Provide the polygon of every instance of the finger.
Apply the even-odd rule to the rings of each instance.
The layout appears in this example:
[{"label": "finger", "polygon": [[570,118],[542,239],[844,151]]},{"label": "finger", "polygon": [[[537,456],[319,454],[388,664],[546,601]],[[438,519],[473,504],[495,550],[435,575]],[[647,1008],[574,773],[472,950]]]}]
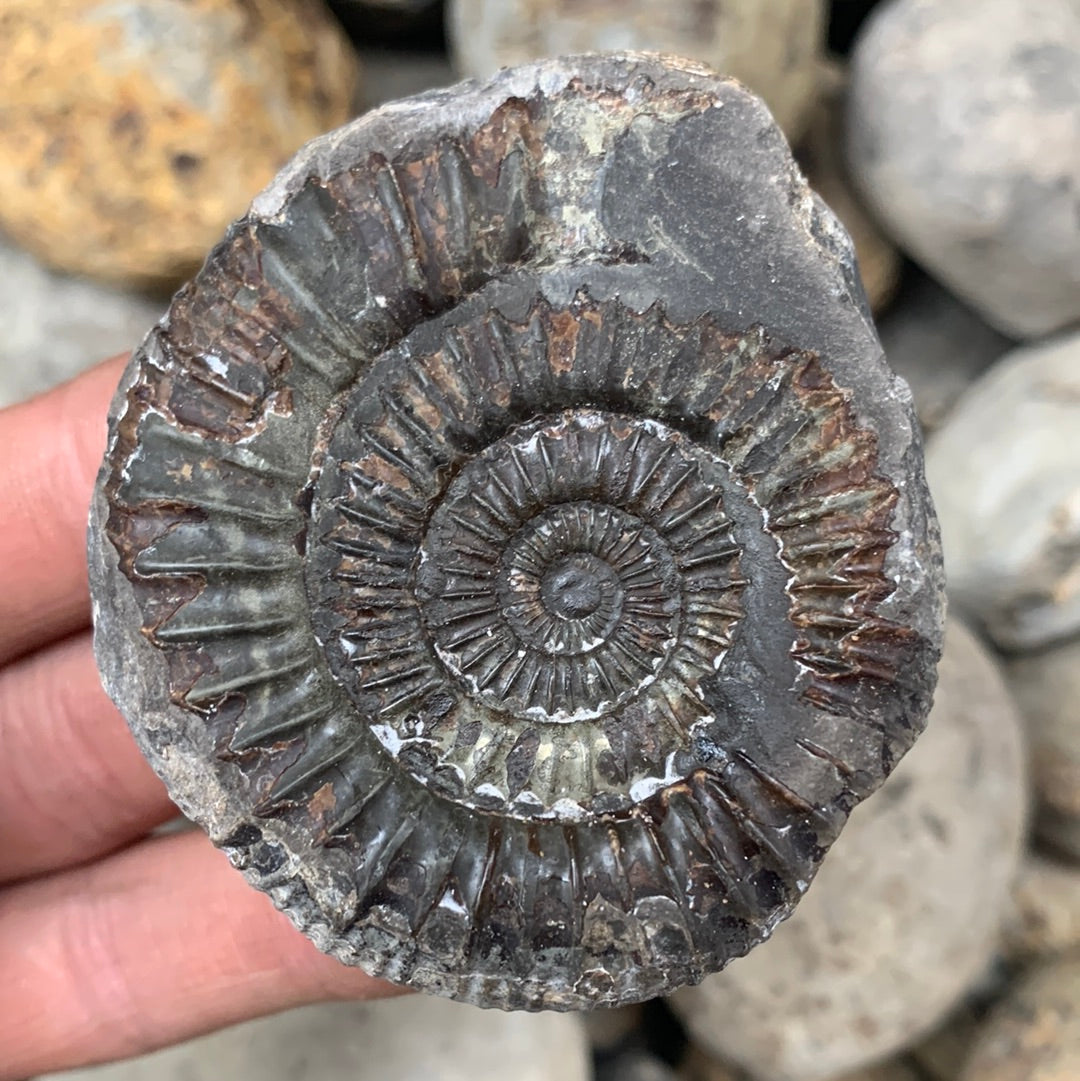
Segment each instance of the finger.
[{"label": "finger", "polygon": [[105,450],[108,403],[119,381],[125,358],[117,358],[38,398],[0,411],[0,503],[4,516],[4,528],[0,537],[0,663],[89,624],[89,602],[85,553],[87,520],[94,480]]},{"label": "finger", "polygon": [[90,860],[139,838],[176,813],[163,786],[139,752],[126,725],[102,689],[93,658],[89,633],[84,633],[17,661],[0,672],[0,882],[43,872]]},{"label": "finger", "polygon": [[0,895],[0,957],[4,957],[4,980],[0,982],[0,1081],[143,1053],[249,1018],[328,998],[374,998],[396,993],[392,987],[319,953],[260,892],[254,891],[200,833],[145,841],[100,863],[16,886]]}]

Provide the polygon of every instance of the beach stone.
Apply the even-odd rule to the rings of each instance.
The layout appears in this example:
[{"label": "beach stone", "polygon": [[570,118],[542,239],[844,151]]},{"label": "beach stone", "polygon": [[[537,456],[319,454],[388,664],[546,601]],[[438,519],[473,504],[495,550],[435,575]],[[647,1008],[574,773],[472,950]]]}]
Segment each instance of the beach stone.
[{"label": "beach stone", "polygon": [[900,281],[903,260],[897,249],[882,233],[854,191],[848,175],[842,152],[843,114],[847,90],[847,75],[843,64],[831,61],[822,63],[819,70],[819,98],[811,114],[806,131],[796,151],[796,158],[812,188],[824,199],[850,234],[854,243],[861,279],[873,312],[879,315],[893,298]]},{"label": "beach stone", "polygon": [[1073,1081],[1080,1076],[1080,959],[1071,956],[1037,968],[1011,991],[993,1012],[975,1041],[959,1081]]},{"label": "beach stone", "polygon": [[956,1081],[970,1052],[975,1039],[981,1030],[985,1015],[963,1008],[912,1050],[912,1057],[917,1063],[924,1081]]},{"label": "beach stone", "polygon": [[45,5],[29,0],[8,0],[0,11],[0,37],[5,55],[0,70],[0,228],[52,266],[113,282],[158,286],[174,284],[194,271],[228,224],[304,141],[349,119],[356,75],[356,57],[341,30],[317,0],[61,0]]},{"label": "beach stone", "polygon": [[900,246],[996,327],[1014,337],[1039,337],[1080,320],[1080,138],[1080,4],[1067,0],[892,0],[873,12],[854,52],[846,147],[855,178],[867,202]]},{"label": "beach stone", "polygon": [[738,78],[763,98],[790,141],[801,136],[816,97],[819,55],[825,41],[825,0],[701,0],[695,3],[658,3],[653,0],[449,0],[447,24],[452,56],[461,74],[486,77],[501,67],[519,64],[536,58],[601,50],[640,50],[674,54],[705,62],[720,72]]},{"label": "beach stone", "polygon": [[941,524],[950,599],[1004,650],[1031,650],[1080,632],[1080,332],[1010,351],[965,393],[944,425],[927,443],[927,473]]},{"label": "beach stone", "polygon": [[890,366],[907,381],[912,391],[918,416],[925,431],[930,432],[940,427],[966,388],[1015,343],[984,322],[981,317],[929,277],[912,267],[897,298],[877,326]]},{"label": "beach stone", "polygon": [[1080,948],[1080,868],[1060,863],[1038,854],[1026,857],[1014,889],[1010,917],[1006,925],[1005,948],[1009,955],[1018,960],[1028,960],[1035,957],[1052,957]]},{"label": "beach stone", "polygon": [[592,1081],[583,1026],[575,1014],[505,1014],[420,995],[365,1004],[355,1003],[310,1007],[251,1022],[131,1061],[52,1076],[55,1081],[216,1081],[440,1081]]},{"label": "beach stone", "polygon": [[135,346],[166,309],[167,302],[50,271],[26,252],[0,240],[0,365],[0,407],[29,398],[69,378],[105,358]]},{"label": "beach stone", "polygon": [[1007,669],[1010,685],[1025,718],[1030,744],[1031,761],[1038,807],[1036,827],[1042,841],[1080,861],[1080,639],[1074,639],[1057,646],[1015,658]]},{"label": "beach stone", "polygon": [[695,1042],[710,1053],[771,1081],[818,1081],[867,1066],[907,1046],[935,1025],[983,972],[994,953],[1023,838],[1026,794],[1020,721],[993,659],[966,628],[954,619],[948,623],[937,694],[926,733],[878,793],[855,811],[796,913],[764,945],[698,986],[677,992],[671,1000]]}]

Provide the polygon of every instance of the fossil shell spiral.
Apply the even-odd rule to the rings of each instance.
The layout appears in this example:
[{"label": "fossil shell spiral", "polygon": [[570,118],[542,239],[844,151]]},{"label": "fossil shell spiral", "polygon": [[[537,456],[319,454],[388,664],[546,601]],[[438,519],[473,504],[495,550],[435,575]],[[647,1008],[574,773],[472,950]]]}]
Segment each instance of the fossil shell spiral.
[{"label": "fossil shell spiral", "polygon": [[853,805],[876,788],[919,734],[930,702],[941,635],[940,556],[908,391],[884,366],[843,230],[806,187],[764,106],[736,83],[674,59],[627,55],[554,60],[390,105],[309,145],[232,228],[132,359],[117,397],[90,532],[97,651],[106,685],[176,800],[323,950],[386,978],[487,1006],[569,1009],[641,1000],[703,977],[760,942],[795,905]]}]

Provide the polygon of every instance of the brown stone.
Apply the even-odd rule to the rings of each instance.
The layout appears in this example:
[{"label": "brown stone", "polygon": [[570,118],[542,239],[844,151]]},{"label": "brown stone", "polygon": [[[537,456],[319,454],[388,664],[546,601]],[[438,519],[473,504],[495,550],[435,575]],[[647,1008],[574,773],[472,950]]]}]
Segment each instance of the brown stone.
[{"label": "brown stone", "polygon": [[114,4],[96,0],[9,0],[0,11],[0,225],[24,246],[55,267],[119,283],[169,286],[193,272],[226,226],[303,142],[349,118],[357,61],[346,39],[320,4],[304,0],[142,0]]}]

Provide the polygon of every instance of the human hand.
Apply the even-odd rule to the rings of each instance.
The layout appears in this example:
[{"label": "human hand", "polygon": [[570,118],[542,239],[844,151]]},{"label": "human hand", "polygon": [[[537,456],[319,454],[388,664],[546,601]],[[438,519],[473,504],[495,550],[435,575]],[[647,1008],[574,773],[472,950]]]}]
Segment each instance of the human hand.
[{"label": "human hand", "polygon": [[135,1055],[252,1017],[319,1000],[386,997],[397,989],[323,955],[233,869],[200,832],[150,838],[146,834],[178,813],[100,685],[92,653],[85,548],[86,522],[94,479],[104,451],[106,412],[126,358],[116,358],[41,398],[0,412],[0,882],[0,1081]]}]

